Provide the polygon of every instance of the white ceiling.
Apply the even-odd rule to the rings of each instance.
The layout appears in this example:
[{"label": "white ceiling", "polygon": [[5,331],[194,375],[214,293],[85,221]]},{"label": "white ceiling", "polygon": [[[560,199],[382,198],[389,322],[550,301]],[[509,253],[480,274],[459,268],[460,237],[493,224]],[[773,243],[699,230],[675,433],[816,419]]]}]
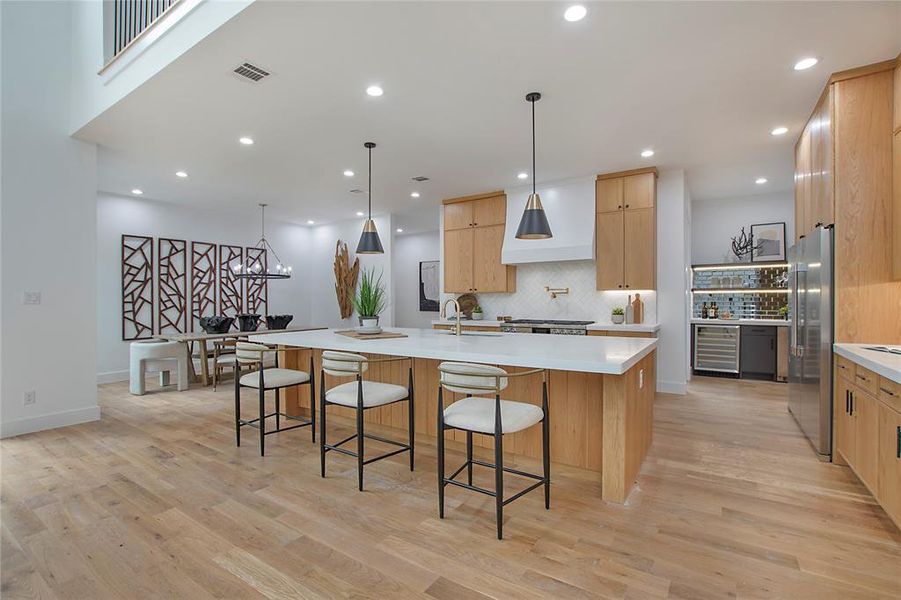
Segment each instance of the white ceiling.
[{"label": "white ceiling", "polygon": [[[77,135],[101,144],[99,189],[124,194],[139,186],[149,198],[255,213],[257,201],[270,202],[274,217],[301,222],[352,218],[365,207],[365,195],[348,193],[353,188],[366,188],[366,155],[362,142],[374,140],[373,211],[414,212],[441,199],[518,185],[516,172],[529,169],[529,106],[523,96],[534,89],[544,94],[537,107],[539,182],[650,165],[686,169],[693,197],[700,199],[735,197],[792,188],[792,146],[830,72],[895,57],[901,49],[901,3],[708,3],[591,3],[585,20],[572,24],[561,19],[566,4],[555,2],[271,2],[259,0],[90,124]],[[259,85],[238,81],[230,71],[246,59],[274,73]],[[794,72],[793,62],[811,54],[821,59],[813,70]],[[386,90],[380,99],[366,96],[365,88],[375,82]],[[790,133],[777,139],[768,133],[773,126],[786,125]],[[657,151],[652,160],[638,157],[647,146]],[[242,134],[255,138],[250,148],[237,143]],[[432,178],[422,185],[409,180],[418,174]],[[770,179],[766,187],[753,184],[758,175]],[[347,167],[357,172],[352,180],[341,175]],[[180,168],[190,173],[186,180],[173,175]],[[423,194],[417,201],[408,196],[414,189]]]}]

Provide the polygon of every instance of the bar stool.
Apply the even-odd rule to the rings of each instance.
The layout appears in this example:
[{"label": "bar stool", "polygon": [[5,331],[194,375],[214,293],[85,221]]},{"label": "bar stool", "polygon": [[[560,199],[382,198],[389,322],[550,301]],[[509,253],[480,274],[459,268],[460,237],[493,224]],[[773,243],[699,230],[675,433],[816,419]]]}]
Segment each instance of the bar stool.
[{"label": "bar stool", "polygon": [[[503,539],[503,506],[543,485],[545,494],[545,508],[550,509],[550,469],[547,370],[537,369],[510,374],[498,367],[468,363],[443,362],[439,366],[438,412],[438,443],[439,517],[444,518],[444,487],[449,484],[495,497],[497,537]],[[543,477],[503,466],[503,435],[523,430],[540,422],[542,427]],[[510,378],[532,375],[542,373],[542,407],[522,402],[501,399],[500,392],[506,388]],[[445,477],[445,447],[444,432],[449,429],[458,429],[466,432],[466,461],[449,477]],[[495,464],[473,459],[473,432],[494,435]],[[503,497],[503,472],[538,480],[533,484],[508,498]],[[493,468],[495,472],[495,491],[472,485],[473,464]],[[467,396],[444,409],[443,394],[444,389]],[[454,478],[467,468],[467,483],[462,483]],[[473,397],[494,391],[494,398]]]},{"label": "bar stool", "polygon": [[[315,388],[313,379],[310,374],[313,370],[312,355],[310,361],[310,372],[282,368],[278,367],[278,354],[286,351],[261,344],[238,341],[235,346],[235,410],[236,444],[240,448],[242,426],[251,426],[259,429],[260,447],[260,455],[265,456],[265,436],[271,434],[307,426],[311,426],[312,440],[315,444]],[[303,384],[310,384],[311,412],[311,419],[281,413],[280,404],[280,389]],[[241,420],[240,393],[241,387],[250,387],[259,389],[259,417],[255,419]],[[275,390],[275,412],[265,414],[265,392],[269,390]],[[263,364],[266,353],[275,353],[275,367],[264,368]],[[280,423],[282,415],[287,419],[300,422],[300,424],[282,428]],[[266,431],[266,419],[275,416],[277,429]],[[241,365],[256,366],[257,370],[241,375]]]},{"label": "bar stool", "polygon": [[[412,359],[406,357],[373,359],[357,354],[324,350],[322,354],[322,364],[320,384],[320,434],[321,476],[325,478],[326,452],[333,451],[357,458],[358,489],[363,492],[363,470],[365,465],[408,451],[410,471],[414,471],[414,401]],[[406,444],[364,432],[363,414],[365,410],[398,402],[404,400],[408,401],[409,438]],[[326,408],[329,403],[356,409],[356,433],[335,444],[329,444],[326,440]],[[393,384],[363,380],[363,373],[367,371],[370,364],[395,362],[410,361],[407,387]],[[371,439],[399,447],[399,449],[368,459],[364,458],[364,438]],[[355,377],[355,381],[347,382],[326,390],[325,374],[335,377]],[[357,439],[357,452],[339,447],[353,439]]]}]

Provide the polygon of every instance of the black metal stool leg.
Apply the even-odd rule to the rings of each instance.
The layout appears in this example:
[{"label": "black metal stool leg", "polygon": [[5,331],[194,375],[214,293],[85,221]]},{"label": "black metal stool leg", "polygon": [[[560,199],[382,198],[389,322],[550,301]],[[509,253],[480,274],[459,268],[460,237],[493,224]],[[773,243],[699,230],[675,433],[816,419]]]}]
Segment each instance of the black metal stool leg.
[{"label": "black metal stool leg", "polygon": [[309,367],[310,379],[309,383],[310,389],[310,396],[311,426],[310,424],[312,442],[315,443],[316,439],[316,408],[315,379],[313,367],[312,349],[311,351],[310,363]]},{"label": "black metal stool leg", "polygon": [[276,387],[275,392],[275,403],[276,431],[280,431],[281,427],[280,426],[280,389]]},{"label": "black metal stool leg", "polygon": [[258,423],[259,425],[260,451],[260,455],[264,457],[265,447],[265,390],[261,384],[259,387],[259,414],[260,418]]},{"label": "black metal stool leg", "polygon": [[439,509],[439,517],[444,519],[444,500],[445,478],[445,453],[443,407],[443,392],[441,387],[439,387],[438,396],[437,427],[437,441],[438,483]]},{"label": "black metal stool leg", "polygon": [[364,448],[364,434],[363,411],[363,393],[362,380],[358,375],[358,404],[356,412],[357,436],[357,451],[358,473],[358,487],[359,491],[363,491]]},{"label": "black metal stool leg", "polygon": [[542,401],[544,416],[542,424],[543,465],[544,479],[545,505],[546,509],[550,509],[550,463],[549,440],[549,424],[548,395],[547,382],[543,382],[543,397]]},{"label": "black metal stool leg", "polygon": [[[321,477],[325,478],[326,466],[326,450],[325,446],[326,442],[326,409],[325,390],[324,371],[322,371],[320,379],[320,451],[321,473]],[[315,403],[311,398],[311,404]]]},{"label": "black metal stool leg", "polygon": [[240,389],[239,377],[236,370],[235,381],[235,420],[236,442],[236,446],[240,448],[241,436],[241,431]]},{"label": "black metal stool leg", "polygon": [[469,485],[472,485],[473,479],[473,435],[471,431],[466,431],[466,447],[467,469],[467,481]]},{"label": "black metal stool leg", "polygon": [[415,434],[414,400],[413,372],[412,367],[409,369],[408,380],[408,400],[409,444],[410,448],[409,453],[409,458],[410,472],[414,471],[414,456]]},{"label": "black metal stool leg", "polygon": [[495,433],[494,437],[495,451],[495,489],[497,537],[502,540],[503,532],[503,441],[501,415],[500,395],[496,395]]}]

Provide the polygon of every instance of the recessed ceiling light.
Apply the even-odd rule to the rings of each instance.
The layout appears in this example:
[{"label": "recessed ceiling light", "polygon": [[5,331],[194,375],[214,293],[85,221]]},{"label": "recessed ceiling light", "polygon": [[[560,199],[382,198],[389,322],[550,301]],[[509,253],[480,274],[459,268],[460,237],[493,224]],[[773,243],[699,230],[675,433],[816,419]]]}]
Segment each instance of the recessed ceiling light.
[{"label": "recessed ceiling light", "polygon": [[181,178],[185,178],[189,176],[188,175],[185,171],[178,171],[175,173],[177,177]]},{"label": "recessed ceiling light", "polygon": [[565,19],[570,22],[575,22],[580,20],[584,18],[587,13],[587,9],[582,5],[574,5],[567,8],[564,14]]},{"label": "recessed ceiling light", "polygon": [[654,151],[650,149],[646,149],[641,152],[641,156],[645,158],[648,158],[654,156]]},{"label": "recessed ceiling light", "polygon": [[313,220],[307,220],[307,224],[310,225],[316,224],[315,223],[315,221]]},{"label": "recessed ceiling light", "polygon": [[529,175],[528,174],[527,172],[519,172],[517,176],[518,179],[527,179]]},{"label": "recessed ceiling light", "polygon": [[403,231],[403,229],[401,228],[397,228],[396,231],[398,233],[402,233]]},{"label": "recessed ceiling light", "polygon": [[415,191],[410,194],[410,196],[413,198],[418,198],[420,197],[420,193]]},{"label": "recessed ceiling light", "polygon": [[246,136],[244,137],[239,138],[239,142],[243,145],[253,145],[255,141],[251,138]]},{"label": "recessed ceiling light", "polygon": [[131,190],[131,193],[135,195],[142,195],[143,193],[143,191],[141,189],[135,188]]},{"label": "recessed ceiling light", "polygon": [[376,85],[371,85],[366,89],[366,93],[370,96],[374,97],[378,97],[383,95],[383,89]]},{"label": "recessed ceiling light", "polygon": [[794,70],[799,71],[808,69],[812,67],[818,63],[818,59],[812,57],[808,57],[800,60],[794,66]]},{"label": "recessed ceiling light", "polygon": [[764,184],[768,182],[768,179],[763,177],[759,177],[761,178],[757,178],[755,181],[756,184],[760,185]]},{"label": "recessed ceiling light", "polygon": [[343,171],[343,175],[346,177],[353,177],[354,175],[354,171],[348,169]]},{"label": "recessed ceiling light", "polygon": [[784,135],[788,132],[788,128],[783,126],[779,126],[771,130],[771,135],[776,136]]},{"label": "recessed ceiling light", "polygon": [[365,216],[365,213],[361,211],[357,211],[356,214],[356,216],[361,217]]}]

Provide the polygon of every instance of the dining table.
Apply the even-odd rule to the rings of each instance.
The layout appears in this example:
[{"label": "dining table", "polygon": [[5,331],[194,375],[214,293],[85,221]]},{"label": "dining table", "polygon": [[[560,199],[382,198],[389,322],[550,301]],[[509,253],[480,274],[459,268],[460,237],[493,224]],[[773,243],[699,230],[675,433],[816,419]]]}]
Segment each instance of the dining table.
[{"label": "dining table", "polygon": [[[267,334],[298,332],[321,329],[325,327],[307,326],[296,326],[283,329],[264,329],[249,331],[232,330],[222,333],[209,333],[204,331],[194,332],[184,332],[162,333],[155,335],[156,339],[178,342],[184,344],[185,350],[189,358],[190,376],[192,380],[201,382],[205,386],[210,384],[209,362],[210,354],[208,343],[220,340],[230,340],[255,336],[263,336]],[[194,369],[191,350],[191,344],[196,342],[198,346],[201,371],[199,379]]]}]

